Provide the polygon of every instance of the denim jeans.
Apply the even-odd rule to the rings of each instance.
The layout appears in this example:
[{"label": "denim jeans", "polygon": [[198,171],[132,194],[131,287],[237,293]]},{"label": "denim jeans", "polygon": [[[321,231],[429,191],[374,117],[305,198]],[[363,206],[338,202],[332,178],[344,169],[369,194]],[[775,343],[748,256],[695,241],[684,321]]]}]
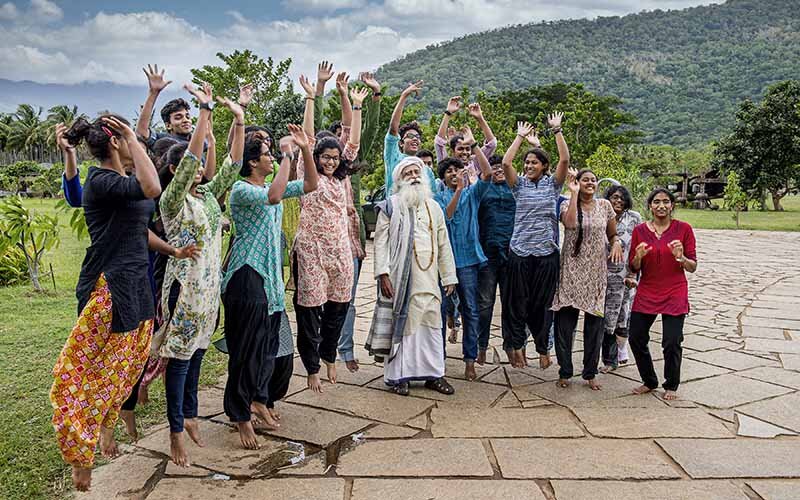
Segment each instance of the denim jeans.
[{"label": "denim jeans", "polygon": [[340,359],[344,361],[351,361],[355,360],[354,353],[354,343],[353,339],[354,331],[354,324],[356,311],[355,306],[356,291],[361,269],[362,261],[354,257],[354,280],[352,290],[352,296],[347,313],[344,325],[339,339],[338,350]]},{"label": "denim jeans", "polygon": [[197,391],[201,365],[206,349],[197,349],[190,360],[183,360],[172,358],[168,361],[165,373],[165,382],[167,409],[167,414],[171,433],[178,433],[184,431],[184,418],[197,418],[198,406]]},{"label": "denim jeans", "polygon": [[463,359],[466,361],[473,361],[477,359],[479,328],[478,293],[478,279],[479,265],[475,265],[456,269],[458,281],[457,288],[457,292],[459,296],[459,309],[462,319],[463,330],[462,347]]},{"label": "denim jeans", "polygon": [[[505,299],[504,286],[507,270],[506,261],[490,259],[488,263],[478,270],[478,294],[479,326],[478,349],[485,352],[488,348],[491,325],[498,287],[500,288],[501,307],[505,308]],[[503,342],[503,350],[511,349],[511,332],[509,326],[501,319],[501,326]]]}]

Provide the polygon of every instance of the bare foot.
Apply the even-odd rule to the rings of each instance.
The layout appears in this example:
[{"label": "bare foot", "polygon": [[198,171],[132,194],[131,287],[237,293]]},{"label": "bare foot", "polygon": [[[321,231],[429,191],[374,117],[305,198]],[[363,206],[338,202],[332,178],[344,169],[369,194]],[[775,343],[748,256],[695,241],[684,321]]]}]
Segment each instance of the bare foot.
[{"label": "bare foot", "polygon": [[485,364],[486,360],[486,350],[479,350],[479,352],[477,358],[476,363],[482,366]]},{"label": "bare foot", "polygon": [[544,370],[550,367],[552,363],[550,356],[547,354],[540,354],[539,359],[540,369]]},{"label": "bare foot", "polygon": [[515,363],[511,365],[516,368],[525,368],[525,357],[524,353],[522,349],[514,349],[514,355]]},{"label": "bare foot", "polygon": [[677,395],[676,391],[666,390],[663,397],[664,400],[674,400],[678,399],[678,395]]},{"label": "bare foot", "polygon": [[469,381],[473,381],[477,379],[477,374],[475,370],[474,361],[465,361],[465,378]]},{"label": "bare foot", "polygon": [[331,384],[336,384],[337,378],[336,366],[335,362],[333,363],[324,362],[326,366],[327,372],[327,377]]},{"label": "bare foot", "polygon": [[114,437],[114,430],[101,425],[100,432],[100,438],[99,436],[101,454],[105,457],[112,459],[120,455],[117,444]]},{"label": "bare foot", "polygon": [[507,356],[508,363],[513,367],[515,367],[515,359],[514,350],[512,349],[506,349],[505,352]]},{"label": "bare foot", "polygon": [[204,447],[204,443],[200,434],[199,426],[199,422],[194,418],[192,419],[184,419],[184,428],[186,432],[193,441],[200,447]]},{"label": "bare foot", "polygon": [[260,448],[256,435],[251,422],[247,421],[245,422],[237,422],[236,424],[240,435],[240,439],[242,444],[245,449],[249,449],[254,450]]},{"label": "bare foot", "polygon": [[347,369],[352,373],[356,373],[359,369],[359,364],[357,360],[351,360],[345,362]]},{"label": "bare foot", "polygon": [[449,334],[448,338],[448,342],[452,344],[456,344],[458,341],[458,331],[456,328],[452,327]]},{"label": "bare foot", "polygon": [[176,433],[170,433],[170,454],[173,461],[176,465],[183,467],[188,467],[190,464],[188,454],[185,447],[184,440],[184,432],[178,432]]},{"label": "bare foot", "polygon": [[601,367],[600,366],[599,370],[601,373],[606,374],[617,369],[613,366],[605,365]]},{"label": "bare foot", "polygon": [[307,377],[307,387],[314,392],[321,393],[323,392],[321,381],[318,373],[313,374],[309,374]]},{"label": "bare foot", "polygon": [[257,416],[259,421],[261,425],[269,430],[277,430],[281,425],[276,421],[275,421],[267,407],[263,404],[258,402],[253,402],[251,405],[251,410],[255,416]]},{"label": "bare foot", "polygon": [[527,368],[528,366],[526,347],[523,347],[521,350],[522,355],[521,353],[522,368]]},{"label": "bare foot", "polygon": [[591,379],[587,381],[587,382],[589,386],[592,390],[597,391],[601,390],[602,386],[599,383],[596,378],[595,379]]},{"label": "bare foot", "polygon": [[653,390],[645,385],[643,385],[635,389],[633,389],[632,393],[638,395],[640,395],[648,393],[652,391]]},{"label": "bare foot", "polygon": [[120,417],[123,421],[125,425],[127,434],[130,436],[131,440],[135,443],[138,439],[138,432],[137,430],[135,414],[133,410],[120,410]]},{"label": "bare foot", "polygon": [[74,466],[72,468],[72,478],[74,487],[78,491],[84,492],[89,491],[91,484],[92,469]]},{"label": "bare foot", "polygon": [[275,421],[280,421],[281,419],[280,413],[273,408],[268,408],[268,411],[272,417]]},{"label": "bare foot", "polygon": [[559,379],[557,383],[557,386],[561,388],[566,388],[570,386],[570,381],[567,379]]}]

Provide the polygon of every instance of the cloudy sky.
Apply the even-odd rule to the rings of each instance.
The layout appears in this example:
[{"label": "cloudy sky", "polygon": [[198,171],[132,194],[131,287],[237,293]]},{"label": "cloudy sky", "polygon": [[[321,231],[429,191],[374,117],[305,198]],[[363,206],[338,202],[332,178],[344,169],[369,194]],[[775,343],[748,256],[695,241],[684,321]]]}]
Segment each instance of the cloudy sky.
[{"label": "cloudy sky", "polygon": [[188,81],[190,68],[215,62],[215,53],[248,47],[264,57],[270,56],[277,60],[292,57],[292,78],[302,73],[312,75],[317,62],[324,58],[333,61],[336,69],[344,69],[352,73],[376,67],[406,53],[465,34],[515,24],[561,19],[619,15],[658,8],[669,9],[719,2],[688,0],[488,0],[234,0],[209,2],[202,0],[141,1],[123,0],[0,0],[0,78],[48,83],[77,83],[89,81],[109,81],[122,84],[144,85],[142,66],[150,61],[167,68],[169,78],[179,82]]}]

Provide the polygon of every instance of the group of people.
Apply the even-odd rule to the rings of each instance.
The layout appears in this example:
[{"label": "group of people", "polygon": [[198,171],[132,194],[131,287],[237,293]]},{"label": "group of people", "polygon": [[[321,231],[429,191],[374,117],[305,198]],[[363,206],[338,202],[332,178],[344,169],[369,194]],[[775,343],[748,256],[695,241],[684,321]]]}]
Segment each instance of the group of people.
[{"label": "group of people", "polygon": [[[284,425],[274,403],[286,395],[293,370],[294,338],[286,312],[284,254],[288,254],[299,353],[310,390],[322,393],[321,360],[328,382],[337,383],[336,355],[350,371],[358,371],[353,338],[357,284],[366,249],[359,174],[377,139],[382,88],[370,72],[358,75],[363,85],[351,87],[347,73],[335,75],[342,119],[323,129],[324,86],[335,76],[331,63],[320,63],[315,84],[304,76],[299,79],[305,98],[303,121],[278,140],[268,128],[245,122],[254,88],[244,85],[237,100],[215,98],[211,86],[185,86],[200,108],[193,125],[190,104],[181,98],[168,102],[160,111],[166,132],[151,131],[149,120],[161,91],[170,83],[157,66],[145,68],[150,90],[135,130],[124,117],[112,114],[57,127],[56,136],[65,158],[64,190],[67,203],[83,208],[90,238],[77,286],[78,317],[54,368],[53,421],[62,455],[72,467],[76,490],[89,489],[96,445],[106,457],[118,455],[113,429],[121,416],[131,437],[136,438],[135,405],[146,400],[148,384],[164,376],[172,460],[183,467],[191,463],[183,435],[204,446],[197,418],[200,368],[224,306],[224,344],[229,357],[223,408],[247,449],[259,448],[254,426],[274,430]],[[546,133],[554,135],[559,157],[553,168],[532,124],[521,122],[503,158],[494,154],[498,143],[477,102],[464,106],[459,96],[449,101],[434,143],[435,155],[422,148],[422,130],[416,122],[400,124],[406,101],[424,88],[421,81],[404,88],[393,111],[383,150],[387,198],[377,205],[374,252],[377,299],[365,349],[384,365],[384,381],[395,394],[408,395],[414,380],[447,396],[455,392],[445,377],[447,316],[455,302],[463,324],[462,350],[466,380],[477,379],[475,364],[485,364],[496,295],[501,294],[503,348],[512,367],[527,367],[526,345],[531,335],[542,370],[550,366],[551,341],[555,345],[560,387],[567,387],[573,374],[572,350],[579,313],[584,315],[582,377],[594,391],[602,389],[596,375],[628,361],[627,338],[643,382],[637,394],[653,391],[659,384],[648,349],[649,331],[658,314],[662,314],[666,399],[674,398],[680,379],[682,326],[689,309],[686,272],[696,270],[695,240],[690,225],[672,218],[675,199],[669,191],[657,188],[646,200],[653,217],[644,224],[624,186],[614,185],[601,197],[594,172],[572,170],[560,112],[548,116]],[[225,158],[219,169],[212,120],[215,103],[233,113]],[[480,129],[485,142],[479,146],[469,126],[454,132],[448,123],[464,107]],[[83,143],[97,162],[80,185],[75,148]],[[283,205],[299,203],[299,221],[286,220]],[[232,223],[227,255],[223,253],[223,232],[229,217]],[[521,174],[513,162],[525,143]],[[560,246],[559,221],[564,226],[564,242]]]}]

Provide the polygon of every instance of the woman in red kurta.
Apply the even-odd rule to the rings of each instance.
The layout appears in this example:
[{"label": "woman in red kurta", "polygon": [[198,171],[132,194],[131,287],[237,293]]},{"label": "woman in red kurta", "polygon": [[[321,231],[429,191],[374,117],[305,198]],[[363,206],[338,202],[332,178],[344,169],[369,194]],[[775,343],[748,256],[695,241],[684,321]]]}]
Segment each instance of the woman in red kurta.
[{"label": "woman in red kurta", "polygon": [[654,190],[648,197],[647,203],[653,215],[653,220],[639,225],[634,229],[630,248],[634,249],[629,256],[630,271],[641,273],[630,319],[629,332],[629,341],[643,385],[633,391],[637,394],[644,394],[658,388],[658,380],[648,346],[650,338],[649,331],[657,316],[661,314],[663,323],[662,344],[664,359],[664,399],[671,400],[677,398],[676,392],[679,386],[684,320],[689,311],[688,286],[685,271],[693,272],[697,269],[695,236],[689,224],[672,218],[675,201],[674,196],[667,190],[660,188]]}]

